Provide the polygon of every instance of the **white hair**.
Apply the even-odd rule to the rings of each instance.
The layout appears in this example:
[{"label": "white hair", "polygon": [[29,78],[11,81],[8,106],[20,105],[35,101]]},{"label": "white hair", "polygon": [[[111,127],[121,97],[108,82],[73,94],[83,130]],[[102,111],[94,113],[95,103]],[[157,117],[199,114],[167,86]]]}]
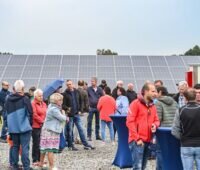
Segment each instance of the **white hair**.
[{"label": "white hair", "polygon": [[25,85],[23,80],[16,80],[14,84],[14,88],[15,92],[23,92],[24,90]]},{"label": "white hair", "polygon": [[40,89],[36,89],[34,92],[34,97],[35,97],[39,94],[43,94],[43,91]]},{"label": "white hair", "polygon": [[118,80],[117,82],[117,86],[119,84],[123,84],[123,81],[122,80]]}]

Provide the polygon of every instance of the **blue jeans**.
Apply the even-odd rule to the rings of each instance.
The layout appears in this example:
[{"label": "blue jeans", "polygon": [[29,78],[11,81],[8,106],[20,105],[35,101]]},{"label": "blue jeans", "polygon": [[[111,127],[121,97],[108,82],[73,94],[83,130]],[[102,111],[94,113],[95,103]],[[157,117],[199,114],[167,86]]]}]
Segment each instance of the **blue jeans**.
[{"label": "blue jeans", "polygon": [[7,136],[7,116],[5,114],[7,113],[3,112],[2,117],[3,115],[3,124],[1,134],[1,139],[2,139],[6,140]]},{"label": "blue jeans", "polygon": [[73,130],[74,124],[75,124],[78,130],[79,135],[82,143],[84,146],[88,146],[89,145],[86,139],[84,132],[83,127],[80,116],[78,114],[73,117],[71,117],[70,116],[69,121],[65,127],[66,138],[68,141],[68,147],[72,147],[73,145]]},{"label": "blue jeans", "polygon": [[110,134],[110,137],[111,141],[114,141],[114,133],[113,126],[113,122],[107,122],[103,120],[101,120],[101,132],[102,140],[105,141],[105,132],[106,124],[108,126]]},{"label": "blue jeans", "polygon": [[13,164],[13,157],[12,159],[13,153],[13,146],[11,146],[9,150],[9,162],[12,167]]},{"label": "blue jeans", "polygon": [[144,146],[138,146],[134,140],[133,142],[129,143],[129,147],[131,152],[132,157],[133,169],[134,170],[144,170],[146,167],[147,161],[150,154],[149,144],[151,143],[144,143]]},{"label": "blue jeans", "polygon": [[92,126],[93,116],[95,113],[95,133],[97,139],[99,136],[99,128],[100,130],[99,121],[100,123],[99,115],[99,111],[95,108],[90,108],[89,114],[88,117],[88,123],[87,132],[87,136],[90,137],[92,136]]},{"label": "blue jeans", "polygon": [[200,147],[181,147],[181,157],[184,170],[193,170],[194,168],[194,161],[195,161],[197,169],[198,170],[200,170]]},{"label": "blue jeans", "polygon": [[24,170],[30,170],[30,163],[29,154],[29,150],[31,135],[31,131],[28,131],[30,132],[15,134],[11,134],[12,139],[13,141],[12,158],[13,165],[13,169],[16,170],[18,169],[19,154],[20,144],[22,147],[22,157],[21,157],[23,165]]},{"label": "blue jeans", "polygon": [[160,144],[158,143],[158,139],[156,142],[156,170],[162,170],[163,168],[163,159],[162,158]]}]

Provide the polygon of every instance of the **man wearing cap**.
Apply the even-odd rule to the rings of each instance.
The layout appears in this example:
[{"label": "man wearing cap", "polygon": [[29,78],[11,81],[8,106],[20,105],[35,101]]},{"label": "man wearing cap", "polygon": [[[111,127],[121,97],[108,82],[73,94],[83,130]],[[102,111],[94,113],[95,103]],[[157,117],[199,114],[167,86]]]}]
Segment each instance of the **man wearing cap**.
[{"label": "man wearing cap", "polygon": [[186,101],[185,101],[183,93],[187,90],[188,86],[188,83],[186,81],[182,81],[178,83],[178,89],[179,93],[178,93],[173,97],[174,99],[178,104],[179,108],[180,108],[186,104]]},{"label": "man wearing cap", "polygon": [[100,86],[99,84],[100,89],[101,87],[103,91],[106,86],[107,88],[107,85],[106,80],[102,80]]}]

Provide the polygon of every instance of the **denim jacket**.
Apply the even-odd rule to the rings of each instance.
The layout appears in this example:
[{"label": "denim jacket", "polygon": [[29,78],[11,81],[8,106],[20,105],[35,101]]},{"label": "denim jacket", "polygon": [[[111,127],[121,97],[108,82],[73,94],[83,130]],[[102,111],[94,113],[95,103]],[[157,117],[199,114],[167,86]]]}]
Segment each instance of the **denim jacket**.
[{"label": "denim jacket", "polygon": [[52,131],[57,133],[61,133],[63,128],[63,124],[66,120],[66,116],[61,113],[61,108],[58,108],[60,107],[54,104],[51,104],[48,106],[47,113],[45,121],[43,128],[45,128]]}]

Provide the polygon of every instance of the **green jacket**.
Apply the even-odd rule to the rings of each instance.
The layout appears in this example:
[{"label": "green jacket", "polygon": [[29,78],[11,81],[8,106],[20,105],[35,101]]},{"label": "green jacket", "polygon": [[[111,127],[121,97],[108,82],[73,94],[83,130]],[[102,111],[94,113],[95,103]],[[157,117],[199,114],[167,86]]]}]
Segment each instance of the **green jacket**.
[{"label": "green jacket", "polygon": [[177,111],[178,107],[178,106],[176,102],[172,97],[168,96],[162,96],[160,97],[159,97],[157,102],[156,103],[157,111],[159,119],[160,119],[161,127],[170,127],[172,126],[176,111]]}]

